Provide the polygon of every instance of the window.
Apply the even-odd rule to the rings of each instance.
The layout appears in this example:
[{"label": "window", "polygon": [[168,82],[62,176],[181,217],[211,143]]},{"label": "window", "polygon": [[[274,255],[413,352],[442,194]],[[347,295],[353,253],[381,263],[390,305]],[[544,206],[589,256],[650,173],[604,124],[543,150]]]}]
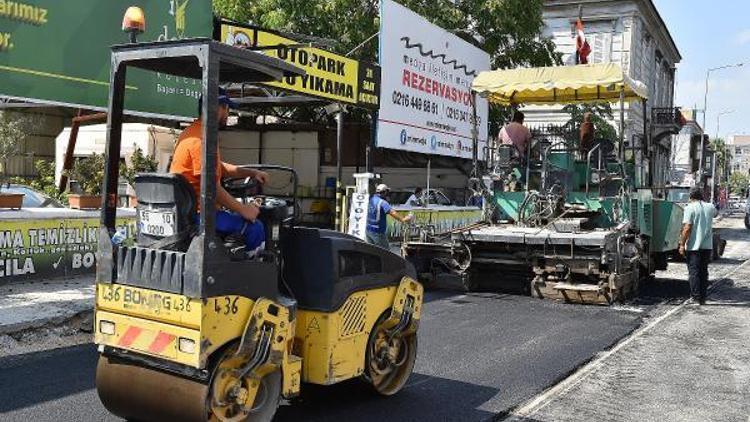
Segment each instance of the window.
[{"label": "window", "polygon": [[364,253],[352,251],[339,251],[339,277],[350,277],[380,273],[382,272],[382,263],[380,257]]},{"label": "window", "polygon": [[735,147],[735,154],[740,155],[742,155],[743,151],[741,147]]}]

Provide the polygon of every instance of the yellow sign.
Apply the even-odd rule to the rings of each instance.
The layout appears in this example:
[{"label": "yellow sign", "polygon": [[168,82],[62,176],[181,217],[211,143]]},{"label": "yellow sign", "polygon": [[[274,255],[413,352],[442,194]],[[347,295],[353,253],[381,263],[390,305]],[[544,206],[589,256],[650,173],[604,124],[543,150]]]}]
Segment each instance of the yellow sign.
[{"label": "yellow sign", "polygon": [[283,81],[267,83],[267,85],[310,96],[363,107],[377,109],[379,105],[380,72],[377,66],[368,64],[317,48],[302,46],[298,42],[271,32],[258,29],[226,24],[221,25],[221,38],[224,43],[238,47],[256,49],[264,54],[278,58],[305,70],[306,74],[299,77],[287,77]]}]

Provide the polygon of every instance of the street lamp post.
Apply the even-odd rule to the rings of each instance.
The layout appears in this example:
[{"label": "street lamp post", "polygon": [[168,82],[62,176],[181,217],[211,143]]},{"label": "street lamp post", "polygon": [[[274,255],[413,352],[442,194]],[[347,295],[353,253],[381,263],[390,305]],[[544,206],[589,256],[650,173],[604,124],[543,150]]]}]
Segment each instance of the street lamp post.
[{"label": "street lamp post", "polygon": [[[709,80],[711,72],[717,71],[723,69],[741,67],[746,63],[738,63],[736,64],[726,65],[707,69],[706,75],[704,99],[703,115],[702,130],[705,135],[706,129],[707,101],[709,89]],[[703,185],[704,147],[705,149],[704,141],[704,137],[701,137],[699,168],[699,178],[698,180],[702,187]]]},{"label": "street lamp post", "polygon": [[[718,165],[718,156],[721,151],[715,150],[712,162],[711,190],[711,198],[712,204],[715,200],[716,176],[716,169]],[[720,120],[721,116],[726,115],[733,113],[736,110],[729,110],[721,112],[717,115],[717,126],[715,139],[719,138],[720,130]],[[724,152],[725,161],[727,156],[726,152]],[[726,142],[723,147],[726,149]]]},{"label": "street lamp post", "polygon": [[730,114],[735,112],[735,110],[730,110],[719,113],[717,116],[717,123],[716,134],[715,139],[718,139],[720,134],[720,120],[721,116]]}]

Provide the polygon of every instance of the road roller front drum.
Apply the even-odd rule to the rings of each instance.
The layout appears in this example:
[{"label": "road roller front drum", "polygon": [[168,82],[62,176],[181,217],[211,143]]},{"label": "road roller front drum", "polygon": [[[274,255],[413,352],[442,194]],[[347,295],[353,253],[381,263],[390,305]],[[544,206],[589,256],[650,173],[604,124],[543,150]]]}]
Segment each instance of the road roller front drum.
[{"label": "road roller front drum", "polygon": [[97,370],[96,386],[101,401],[110,412],[128,420],[199,422],[211,421],[234,422],[264,422],[272,420],[280,403],[282,384],[281,368],[276,368],[258,378],[251,374],[239,379],[239,370],[247,360],[235,355],[237,348],[236,344],[222,351],[214,365],[214,369],[208,384],[119,359],[100,355]]}]

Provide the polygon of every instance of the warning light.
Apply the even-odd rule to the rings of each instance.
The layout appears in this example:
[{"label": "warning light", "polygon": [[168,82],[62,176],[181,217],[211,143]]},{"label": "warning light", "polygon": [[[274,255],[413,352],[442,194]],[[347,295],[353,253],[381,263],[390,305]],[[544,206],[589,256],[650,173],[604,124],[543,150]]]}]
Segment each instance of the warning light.
[{"label": "warning light", "polygon": [[130,34],[130,42],[135,44],[137,34],[145,32],[145,16],[143,11],[140,7],[132,6],[127,9],[123,18],[122,26],[122,30]]}]

